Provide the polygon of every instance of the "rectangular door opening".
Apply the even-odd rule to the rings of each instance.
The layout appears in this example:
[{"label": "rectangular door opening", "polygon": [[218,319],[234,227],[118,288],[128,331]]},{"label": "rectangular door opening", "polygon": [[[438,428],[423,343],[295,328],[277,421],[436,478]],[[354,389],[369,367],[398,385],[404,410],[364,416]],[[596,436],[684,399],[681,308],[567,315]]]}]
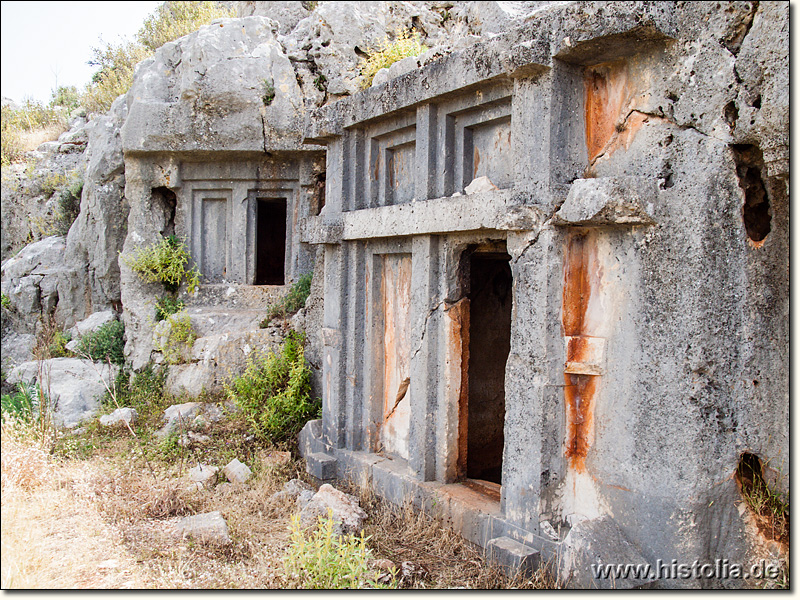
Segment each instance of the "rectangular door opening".
[{"label": "rectangular door opening", "polygon": [[510,349],[512,300],[512,275],[508,255],[502,252],[494,253],[475,253],[470,258],[468,394],[467,419],[466,477],[501,485],[504,440],[505,394],[505,369]]},{"label": "rectangular door opening", "polygon": [[256,209],[256,254],[255,285],[285,285],[285,280],[286,224],[287,208],[285,199],[258,199]]}]

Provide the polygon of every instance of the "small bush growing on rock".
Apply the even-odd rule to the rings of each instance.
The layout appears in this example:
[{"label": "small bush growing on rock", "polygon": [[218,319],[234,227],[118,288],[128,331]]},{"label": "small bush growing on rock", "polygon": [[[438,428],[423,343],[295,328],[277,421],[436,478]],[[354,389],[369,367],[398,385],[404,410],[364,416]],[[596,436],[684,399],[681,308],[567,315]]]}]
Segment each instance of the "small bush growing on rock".
[{"label": "small bush growing on rock", "polygon": [[137,248],[132,257],[124,257],[123,261],[143,280],[149,283],[162,283],[167,292],[175,293],[185,279],[188,290],[192,294],[199,284],[200,274],[196,266],[187,270],[186,266],[191,260],[190,254],[184,242],[174,236],[168,236],[148,246]]},{"label": "small bush growing on rock", "polygon": [[286,318],[294,314],[304,307],[310,292],[313,273],[307,273],[300,276],[297,281],[290,288],[289,292],[280,300],[268,308],[268,315],[260,324],[261,328],[266,328],[272,319],[279,318]]},{"label": "small bush growing on rock", "polygon": [[78,355],[87,356],[96,362],[110,362],[118,364],[124,363],[124,324],[120,321],[114,320],[103,325],[95,331],[88,333],[82,337],[76,351]]},{"label": "small bush growing on rock", "polygon": [[129,370],[121,369],[113,385],[114,399],[107,393],[103,401],[104,405],[108,408],[127,407],[134,408],[137,412],[139,421],[144,422],[161,417],[164,407],[170,400],[165,394],[164,390],[167,374],[167,369],[156,370],[152,364],[148,364],[145,368],[132,376]]},{"label": "small bush growing on rock", "polygon": [[173,365],[183,363],[188,360],[192,347],[197,337],[188,312],[184,310],[165,317],[163,329],[156,332],[157,340],[154,346],[156,350],[162,353],[167,364]]},{"label": "small bush growing on rock", "polygon": [[265,106],[270,106],[274,99],[276,94],[276,91],[272,80],[268,79],[264,79],[262,82],[263,90],[262,96],[262,100]]},{"label": "small bush growing on rock", "polygon": [[3,293],[0,296],[0,304],[3,308],[7,310],[11,310],[12,308],[12,304],[10,298],[7,294]]},{"label": "small bush growing on rock", "polygon": [[162,321],[168,318],[169,316],[177,313],[184,309],[185,305],[183,301],[168,295],[164,295],[156,299],[155,312],[156,310],[156,322]]},{"label": "small bush growing on rock", "polygon": [[399,34],[394,42],[390,42],[386,37],[377,48],[370,50],[360,64],[361,79],[360,84],[362,90],[370,87],[376,73],[383,68],[387,68],[396,62],[408,57],[418,56],[429,49],[420,42],[419,33],[413,29]]},{"label": "small bush growing on rock", "polygon": [[319,517],[319,527],[309,534],[301,528],[299,516],[292,516],[290,531],[290,542],[284,561],[284,567],[291,585],[305,589],[343,589],[396,587],[396,579],[389,585],[377,583],[377,575],[371,567],[372,553],[366,544],[369,539],[362,534],[358,536],[351,534],[343,536],[334,534],[334,520],[329,511],[328,518]]},{"label": "small bush growing on rock", "polygon": [[66,350],[66,343],[70,341],[71,335],[67,332],[62,332],[59,328],[54,318],[51,316],[48,318],[42,318],[37,337],[36,343],[32,350],[33,357],[39,360],[45,360],[53,358],[59,358],[72,356],[70,352]]},{"label": "small bush growing on rock", "polygon": [[56,230],[58,235],[66,235],[79,213],[81,196],[83,188],[83,179],[79,176],[63,188],[59,194],[58,205]]},{"label": "small bush growing on rock", "polygon": [[294,437],[308,420],[319,417],[320,401],[313,401],[310,396],[310,371],[305,363],[303,345],[304,335],[292,332],[284,342],[279,352],[251,356],[245,371],[226,385],[226,393],[242,410],[243,415],[257,436],[265,440],[277,442]]}]

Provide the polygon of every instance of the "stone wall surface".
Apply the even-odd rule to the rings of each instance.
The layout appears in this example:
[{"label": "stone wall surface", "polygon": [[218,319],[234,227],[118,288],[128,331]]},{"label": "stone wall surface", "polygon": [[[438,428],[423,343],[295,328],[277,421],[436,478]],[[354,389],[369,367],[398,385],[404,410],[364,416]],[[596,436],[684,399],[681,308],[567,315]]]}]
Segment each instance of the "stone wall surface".
[{"label": "stone wall surface", "polygon": [[[171,367],[171,390],[219,390],[228,368],[241,368],[252,351],[276,346],[278,331],[255,329],[267,306],[303,274],[313,270],[312,292],[303,315],[315,388],[323,399],[323,419],[309,423],[299,439],[312,474],[367,480],[381,497],[438,510],[465,538],[527,566],[546,558],[573,587],[608,586],[590,575],[592,562],[740,562],[781,555],[781,545],[759,531],[742,498],[737,469],[744,454],[759,456],[766,477],[779,491],[788,492],[789,9],[785,2],[322,2],[237,2],[237,19],[221,19],[163,47],[137,67],[132,88],[108,112],[36,151],[41,170],[86,169],[80,214],[67,235],[37,241],[3,264],[2,289],[13,305],[13,328],[3,324],[3,352],[24,361],[39,317],[52,315],[66,328],[99,310],[121,311],[126,328],[126,360],[136,370],[165,358],[153,347],[154,305],[164,288],[142,282],[125,262],[136,250],[172,234],[184,239],[202,276],[198,292],[179,291],[198,336],[185,364]],[[52,214],[54,201],[35,176],[13,192],[3,172],[3,259],[32,233],[22,214],[30,199],[32,216]],[[359,92],[359,59],[387,39],[413,27],[430,50],[379,71],[369,88]],[[742,580],[617,581],[617,587],[741,587]],[[475,369],[481,341],[509,353]],[[261,244],[274,236],[283,242],[265,277],[263,258],[279,248]],[[484,462],[470,461],[470,448],[486,448]]]},{"label": "stone wall surface", "polygon": [[[367,477],[379,493],[398,502],[410,496],[422,504],[467,493],[457,484],[470,469],[468,422],[482,417],[471,387],[486,385],[469,362],[469,337],[483,335],[470,310],[470,269],[476,258],[509,260],[513,280],[511,346],[505,369],[502,483],[479,482],[483,508],[475,510],[448,503],[451,518],[468,538],[487,547],[503,536],[562,559],[562,575],[576,587],[603,584],[590,576],[589,560],[708,562],[721,558],[743,563],[778,547],[754,527],[735,477],[743,454],[756,454],[776,487],[788,491],[788,201],[787,6],[776,3],[689,4],[581,2],[547,6],[528,17],[524,25],[311,113],[305,135],[327,147],[326,202],[323,212],[302,224],[305,240],[324,249],[323,417],[300,437],[315,466],[335,459],[339,476]],[[397,328],[386,327],[386,311],[397,311],[381,287],[389,257],[409,257],[412,294],[408,306],[410,357],[407,378],[394,376]],[[655,581],[656,586],[741,586],[741,580],[688,581]],[[410,423],[398,441],[397,410],[410,400]]]}]

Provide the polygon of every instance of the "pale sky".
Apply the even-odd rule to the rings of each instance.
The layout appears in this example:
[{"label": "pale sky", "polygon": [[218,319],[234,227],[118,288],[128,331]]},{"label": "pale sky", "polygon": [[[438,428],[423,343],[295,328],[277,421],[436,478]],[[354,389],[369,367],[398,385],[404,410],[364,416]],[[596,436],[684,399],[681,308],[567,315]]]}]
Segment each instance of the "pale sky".
[{"label": "pale sky", "polygon": [[145,18],[162,2],[156,1],[86,1],[82,2],[62,1],[4,1],[0,3],[2,13],[0,45],[2,46],[0,79],[2,97],[8,97],[18,103],[28,96],[46,103],[57,85],[75,85],[82,91],[95,69],[86,63],[92,57],[91,48],[101,46],[100,37],[105,42],[118,43],[124,38],[132,40]]}]

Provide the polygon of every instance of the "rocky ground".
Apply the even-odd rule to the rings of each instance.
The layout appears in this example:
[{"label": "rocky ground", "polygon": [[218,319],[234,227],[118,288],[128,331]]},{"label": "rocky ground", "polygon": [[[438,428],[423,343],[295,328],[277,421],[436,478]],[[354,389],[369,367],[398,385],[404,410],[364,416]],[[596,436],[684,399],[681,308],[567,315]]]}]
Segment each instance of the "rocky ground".
[{"label": "rocky ground", "polygon": [[225,405],[211,401],[156,407],[135,416],[133,411],[106,410],[106,415],[55,439],[52,454],[42,451],[29,430],[4,424],[2,447],[2,587],[7,588],[270,588],[303,587],[299,573],[287,570],[284,563],[291,540],[292,515],[299,515],[301,527],[311,527],[332,508],[335,532],[364,532],[371,555],[370,568],[374,579],[389,587],[414,588],[540,588],[554,585],[542,571],[529,579],[510,579],[494,567],[486,565],[481,551],[441,525],[435,518],[406,507],[391,507],[368,493],[341,482],[321,486],[306,474],[303,462],[295,459],[290,449],[261,445],[252,438],[245,423]]}]

